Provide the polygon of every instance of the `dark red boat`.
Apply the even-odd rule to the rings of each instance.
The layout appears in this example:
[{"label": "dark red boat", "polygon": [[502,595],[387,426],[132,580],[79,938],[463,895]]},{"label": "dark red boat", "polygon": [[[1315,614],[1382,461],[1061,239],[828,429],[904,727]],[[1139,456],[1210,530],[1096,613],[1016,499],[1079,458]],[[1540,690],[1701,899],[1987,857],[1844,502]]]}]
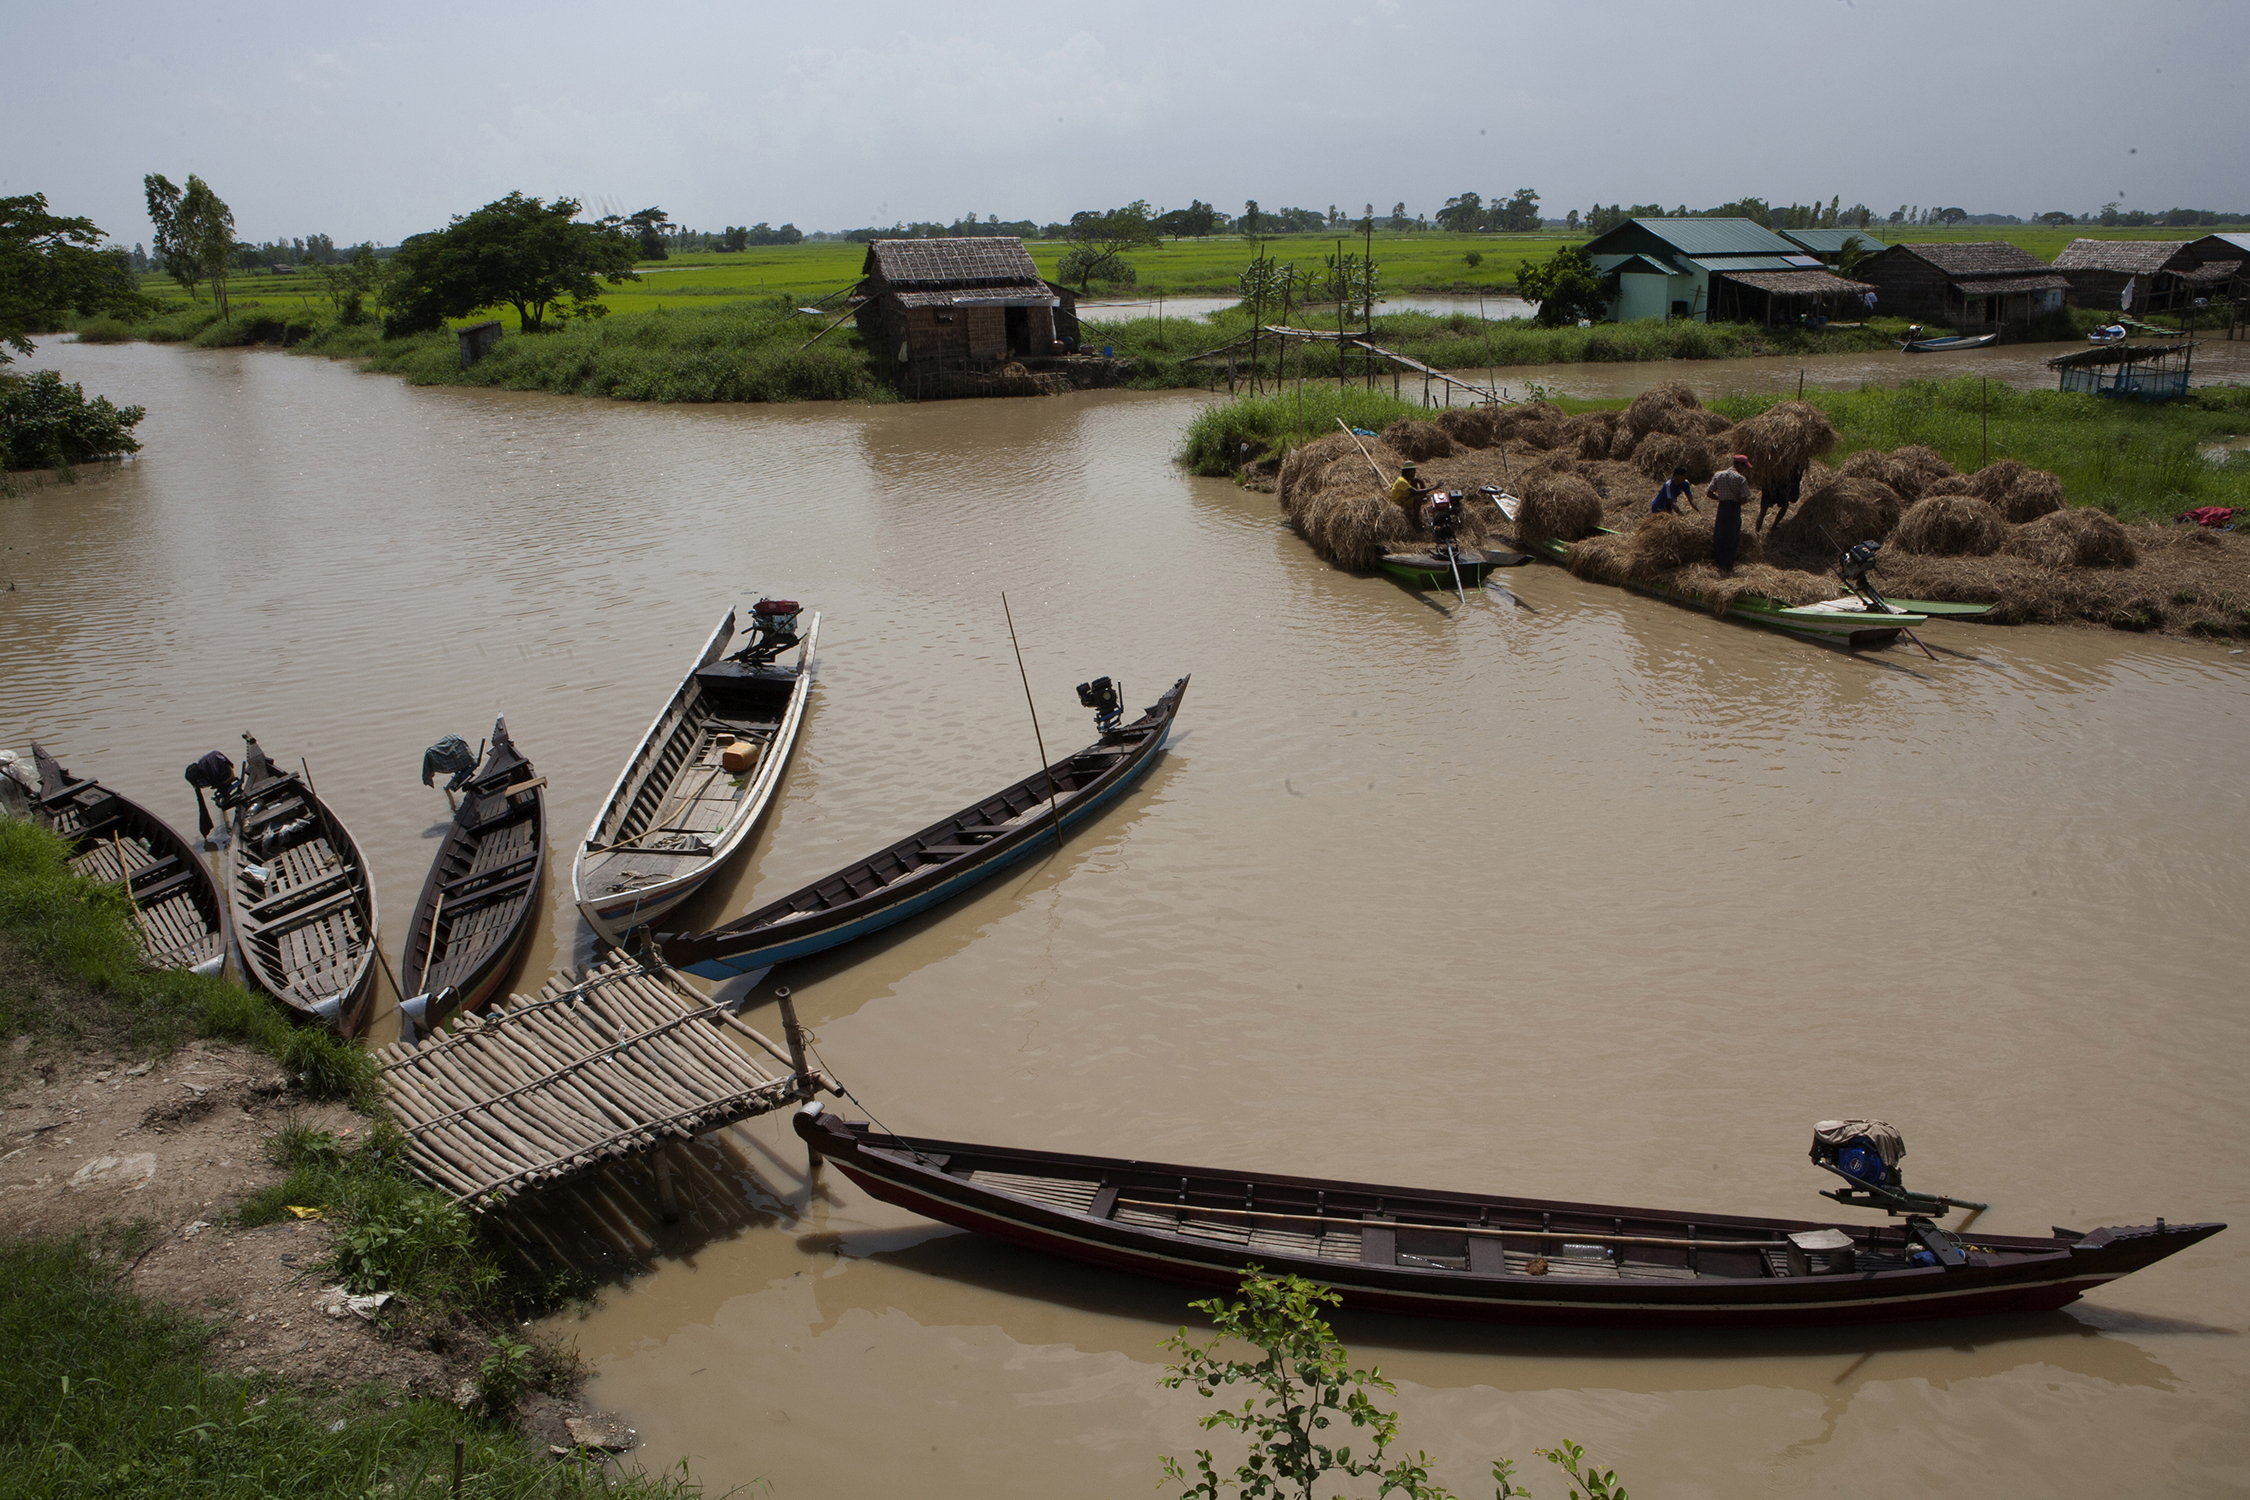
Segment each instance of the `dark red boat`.
[{"label": "dark red boat", "polygon": [[[815,1103],[794,1117],[798,1134],[875,1197],[949,1224],[1082,1261],[1205,1287],[1232,1289],[1252,1264],[1333,1287],[1350,1307],[1424,1316],[1525,1323],[1675,1326],[1867,1323],[2052,1309],[2219,1232],[2224,1224],[2156,1224],[2029,1237],[1942,1230],[1925,1212],[1905,1213],[1903,1225],[1857,1226],[1437,1192],[890,1136],[828,1114]],[[1848,1181],[1839,1202],[1942,1210],[1964,1202],[1908,1193],[1897,1183],[1896,1155],[1851,1157],[1851,1138],[1815,1147],[1815,1161]]]}]

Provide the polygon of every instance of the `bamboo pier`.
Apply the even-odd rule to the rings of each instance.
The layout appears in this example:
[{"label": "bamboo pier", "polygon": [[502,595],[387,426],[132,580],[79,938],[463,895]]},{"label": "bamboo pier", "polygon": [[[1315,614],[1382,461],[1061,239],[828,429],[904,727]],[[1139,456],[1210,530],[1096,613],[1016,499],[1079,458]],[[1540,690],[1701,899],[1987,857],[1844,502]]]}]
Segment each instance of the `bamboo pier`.
[{"label": "bamboo pier", "polygon": [[382,1087],[407,1136],[409,1170],[460,1203],[481,1210],[518,1195],[562,1184],[610,1164],[814,1097],[828,1082],[806,1065],[802,1035],[785,996],[786,1050],[690,987],[671,971],[614,954],[590,967],[580,980],[556,976],[534,998],[518,995],[480,1015],[464,1015],[442,1034],[381,1049]]},{"label": "bamboo pier", "polygon": [[[1289,340],[1332,343],[1361,350],[1390,362],[1395,369],[1422,376],[1426,391],[1433,383],[1468,392],[1480,402],[1504,405],[1496,387],[1464,380],[1396,351],[1375,344],[1361,334],[1329,330],[1300,328],[1277,324],[1260,326],[1259,335],[1279,341],[1285,354]],[[1253,338],[1245,336],[1227,344],[1183,358],[1183,363],[1221,358],[1252,346]]]}]

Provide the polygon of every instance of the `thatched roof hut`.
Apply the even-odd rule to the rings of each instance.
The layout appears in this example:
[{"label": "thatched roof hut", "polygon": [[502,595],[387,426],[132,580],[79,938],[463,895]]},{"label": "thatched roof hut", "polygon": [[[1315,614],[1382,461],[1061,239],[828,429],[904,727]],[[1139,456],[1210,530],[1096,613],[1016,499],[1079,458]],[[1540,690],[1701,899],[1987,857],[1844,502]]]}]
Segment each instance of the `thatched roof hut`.
[{"label": "thatched roof hut", "polygon": [[2182,274],[2193,271],[2199,263],[2182,240],[2108,240],[2075,239],[2055,258],[2054,269],[2068,279],[2072,301],[2079,306],[2143,315],[2184,305],[2191,295]]},{"label": "thatched roof hut", "polygon": [[2070,282],[2036,257],[2009,242],[1899,244],[1859,262],[1856,275],[1876,287],[1880,313],[1966,328],[2025,322],[2061,307]]},{"label": "thatched roof hut", "polygon": [[1044,281],[1020,238],[990,237],[878,240],[869,243],[856,318],[865,343],[880,357],[890,357],[909,381],[932,375],[994,369],[1012,360],[1031,360],[1060,353],[1078,339],[1074,297],[1065,289]]}]

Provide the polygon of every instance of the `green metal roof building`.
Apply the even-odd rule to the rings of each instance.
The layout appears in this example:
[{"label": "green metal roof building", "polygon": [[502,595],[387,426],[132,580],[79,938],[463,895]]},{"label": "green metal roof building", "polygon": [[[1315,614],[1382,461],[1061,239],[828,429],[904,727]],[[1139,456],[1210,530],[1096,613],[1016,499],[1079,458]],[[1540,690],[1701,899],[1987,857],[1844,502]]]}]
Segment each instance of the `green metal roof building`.
[{"label": "green metal roof building", "polygon": [[1714,294],[1712,280],[1736,272],[1772,272],[1820,268],[1818,255],[1753,221],[1740,218],[1634,218],[1598,236],[1584,248],[1598,270],[1617,273],[1619,289],[1608,316],[1619,322],[1648,318],[1686,318],[1708,321]]}]

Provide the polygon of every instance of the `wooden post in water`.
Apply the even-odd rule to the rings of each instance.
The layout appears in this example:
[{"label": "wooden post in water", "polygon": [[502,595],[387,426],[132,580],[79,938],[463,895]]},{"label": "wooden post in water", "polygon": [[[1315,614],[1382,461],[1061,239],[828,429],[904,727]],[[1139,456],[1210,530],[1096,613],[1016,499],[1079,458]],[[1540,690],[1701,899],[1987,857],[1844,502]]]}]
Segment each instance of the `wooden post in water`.
[{"label": "wooden post in water", "polygon": [[[790,986],[778,986],[775,991],[783,1022],[785,1044],[790,1055],[792,1068],[800,1079],[808,1074],[805,1039],[794,1008]],[[822,1159],[817,1149],[807,1141],[807,1187],[818,1174]]]},{"label": "wooden post in water", "polygon": [[680,1216],[678,1201],[667,1147],[660,1147],[654,1155],[654,1169],[662,1220],[668,1224],[676,1223]]}]

